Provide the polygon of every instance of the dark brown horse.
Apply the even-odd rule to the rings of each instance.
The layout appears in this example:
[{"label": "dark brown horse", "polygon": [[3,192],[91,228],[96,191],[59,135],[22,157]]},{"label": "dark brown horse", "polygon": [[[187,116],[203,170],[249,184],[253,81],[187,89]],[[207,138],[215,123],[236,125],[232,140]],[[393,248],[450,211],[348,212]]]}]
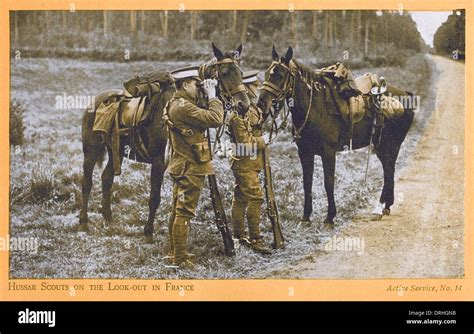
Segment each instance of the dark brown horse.
[{"label": "dark brown horse", "polygon": [[[341,117],[337,117],[337,101],[342,98],[339,94],[332,79],[317,73],[293,59],[293,51],[291,46],[284,57],[280,58],[274,47],[272,53],[273,61],[266,73],[265,80],[259,97],[258,106],[268,115],[271,105],[279,105],[285,99],[290,106],[293,126],[292,131],[298,148],[298,152],[303,171],[304,203],[303,221],[309,222],[312,211],[312,191],[314,160],[315,155],[321,156],[324,170],[324,184],[328,201],[328,212],[324,223],[334,226],[333,220],[336,215],[336,207],[334,197],[334,181],[336,157],[336,152],[345,150],[349,142],[348,126]],[[384,206],[383,214],[390,215],[390,207],[394,202],[394,181],[395,165],[400,148],[410,128],[414,115],[413,109],[405,108],[402,116],[397,119],[386,118],[382,131],[377,131],[372,138],[380,138],[375,148],[375,152],[382,164],[384,175],[384,186],[379,200]],[[370,141],[374,115],[366,114],[363,120],[354,124],[353,133],[353,149],[367,147]],[[411,96],[411,93],[389,86],[387,91],[398,97]]]},{"label": "dark brown horse", "polygon": [[[147,102],[145,107],[150,109],[150,120],[140,131],[151,160],[145,161],[139,155],[135,157],[139,161],[151,163],[151,189],[149,203],[149,211],[148,220],[145,226],[145,236],[151,236],[153,231],[153,224],[156,212],[161,200],[161,187],[165,168],[164,159],[165,149],[168,137],[166,130],[163,126],[162,117],[163,109],[167,102],[172,96],[175,90],[174,81],[168,73],[163,71],[162,78],[159,82],[161,90],[151,95]],[[107,222],[112,222],[111,199],[111,190],[114,179],[114,171],[111,147],[105,144],[100,135],[92,131],[96,115],[95,111],[99,105],[107,99],[111,93],[121,94],[122,90],[107,90],[95,96],[95,105],[94,112],[85,110],[82,121],[82,138],[84,158],[83,166],[84,176],[82,186],[82,205],[80,213],[79,231],[88,231],[88,202],[92,184],[93,169],[97,162],[102,160],[106,150],[108,153],[108,162],[102,173],[102,215]],[[120,136],[120,164],[130,149],[130,141],[128,136]]]},{"label": "dark brown horse", "polygon": [[[162,71],[162,80],[159,80],[161,90],[157,93],[151,95],[145,108],[150,108],[151,116],[148,124],[144,125],[140,131],[150,158],[144,161],[138,156],[136,160],[152,164],[151,173],[151,189],[149,201],[149,213],[147,222],[144,228],[145,242],[153,242],[154,219],[161,200],[161,188],[166,167],[164,159],[168,135],[162,119],[164,107],[170,99],[175,91],[174,82],[168,72]],[[102,173],[102,215],[107,222],[112,222],[111,199],[111,190],[114,178],[114,170],[111,147],[105,144],[100,135],[92,131],[96,115],[95,111],[99,105],[107,99],[111,93],[120,94],[123,90],[107,90],[96,96],[94,111],[85,110],[82,120],[82,138],[84,158],[83,166],[84,176],[82,186],[82,199],[78,231],[88,232],[88,203],[92,185],[93,170],[97,162],[102,161],[106,150],[108,153],[108,162]],[[244,110],[248,109],[250,102],[244,90],[239,88],[243,86],[241,71],[236,60],[240,55],[242,49],[241,45],[236,51],[223,53],[213,44],[213,52],[215,57],[221,61],[217,64],[203,66],[205,78],[213,77],[218,79],[218,85],[220,97],[225,97],[225,101],[231,104],[230,107],[236,107]],[[122,162],[130,146],[129,138],[123,135],[120,139],[120,162]],[[233,61],[225,61],[226,58]]]}]

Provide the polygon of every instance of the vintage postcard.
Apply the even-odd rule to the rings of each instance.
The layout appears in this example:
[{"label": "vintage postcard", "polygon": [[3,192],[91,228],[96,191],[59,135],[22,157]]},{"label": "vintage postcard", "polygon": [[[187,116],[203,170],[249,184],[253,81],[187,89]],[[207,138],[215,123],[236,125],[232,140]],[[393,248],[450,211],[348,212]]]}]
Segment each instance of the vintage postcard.
[{"label": "vintage postcard", "polygon": [[395,300],[473,300],[473,119],[472,88],[472,1],[302,1],[150,1],[8,0],[1,3],[1,119],[1,150],[0,299],[12,301],[185,300]]}]

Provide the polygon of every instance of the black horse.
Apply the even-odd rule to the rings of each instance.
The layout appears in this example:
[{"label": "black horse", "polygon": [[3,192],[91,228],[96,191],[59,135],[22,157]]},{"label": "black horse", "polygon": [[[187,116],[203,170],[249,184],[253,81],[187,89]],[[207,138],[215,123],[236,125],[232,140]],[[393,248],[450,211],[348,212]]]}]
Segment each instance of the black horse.
[{"label": "black horse", "polygon": [[[151,189],[149,201],[149,213],[147,222],[144,228],[145,241],[149,243],[153,242],[154,219],[161,200],[161,190],[165,169],[165,154],[168,137],[167,129],[162,119],[163,110],[175,91],[174,81],[168,72],[162,71],[162,77],[159,81],[160,91],[151,95],[145,108],[150,108],[150,118],[148,123],[142,126],[140,130],[149,158],[144,161],[152,164],[151,173]],[[82,138],[84,158],[83,166],[84,176],[82,184],[82,200],[79,221],[78,231],[88,232],[88,203],[92,185],[93,170],[96,164],[102,161],[106,150],[108,153],[108,162],[102,173],[102,215],[107,222],[112,222],[111,199],[111,190],[114,178],[114,170],[112,154],[112,148],[106,144],[100,135],[93,131],[93,127],[97,108],[101,103],[108,99],[111,94],[121,94],[122,90],[107,90],[95,96],[95,105],[93,111],[86,110],[83,115],[82,122]],[[221,97],[225,96],[225,100],[230,108],[234,107],[245,110],[249,108],[250,102],[243,87],[241,71],[237,60],[240,56],[242,46],[231,52],[222,53],[219,49],[212,44],[214,56],[218,59],[217,63],[202,65],[204,78],[216,78],[218,82],[218,89]],[[120,136],[120,164],[126,156],[126,148],[131,144],[128,136]],[[146,87],[142,89],[137,89],[145,91]]]},{"label": "black horse", "polygon": [[[263,110],[265,114],[269,114],[271,105],[280,105],[285,99],[292,107],[290,108],[293,126],[292,131],[298,148],[298,152],[303,171],[303,184],[305,196],[302,221],[309,222],[312,211],[312,189],[314,162],[314,156],[319,155],[322,159],[324,174],[324,184],[328,200],[328,212],[324,223],[331,228],[334,224],[333,220],[336,215],[336,207],[334,199],[334,183],[336,152],[345,150],[349,142],[348,126],[337,114],[336,102],[342,98],[336,88],[333,79],[316,72],[297,61],[293,60],[293,51],[290,46],[285,56],[280,58],[273,46],[272,56],[273,60],[265,75],[265,80],[257,104]],[[401,145],[405,138],[413,121],[414,113],[412,109],[404,108],[403,115],[399,118],[387,118],[384,122],[383,130],[375,132],[374,138],[380,138],[378,143],[375,147],[375,152],[382,164],[384,173],[384,185],[379,201],[384,207],[382,214],[390,215],[390,207],[394,202],[394,181],[395,165]],[[371,139],[373,120],[373,115],[366,114],[363,120],[354,124],[353,133],[353,148],[356,149],[368,146]],[[411,93],[389,86],[387,91],[396,96],[411,96]]]}]

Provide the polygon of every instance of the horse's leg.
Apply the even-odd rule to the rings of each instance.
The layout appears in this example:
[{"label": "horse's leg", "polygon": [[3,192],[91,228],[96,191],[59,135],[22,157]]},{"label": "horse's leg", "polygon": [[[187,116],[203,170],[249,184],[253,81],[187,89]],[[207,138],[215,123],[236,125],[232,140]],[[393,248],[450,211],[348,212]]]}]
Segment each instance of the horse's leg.
[{"label": "horse's leg", "polygon": [[336,151],[330,148],[325,148],[323,152],[322,157],[324,176],[324,184],[327,196],[328,202],[328,207],[327,216],[323,223],[332,225],[334,224],[333,220],[336,215],[336,207],[334,197],[335,168],[336,158]]},{"label": "horse's leg", "polygon": [[83,175],[82,186],[82,195],[81,208],[80,212],[79,221],[78,232],[88,232],[88,203],[90,194],[92,187],[92,182],[93,172],[96,162],[100,159],[104,149],[102,145],[98,145],[94,146],[90,145],[84,147]]},{"label": "horse's leg", "polygon": [[145,242],[148,243],[153,243],[153,239],[154,223],[156,212],[160,204],[161,200],[161,188],[163,180],[165,168],[164,163],[164,155],[160,155],[154,159],[152,163],[151,174],[151,188],[149,202],[149,211],[148,220],[144,228]]},{"label": "horse's leg", "polygon": [[[108,159],[107,164],[101,176],[102,182],[102,214],[104,218],[108,223],[112,222],[111,199],[111,189],[113,184],[114,178],[114,168],[113,163],[112,150],[108,147]],[[120,163],[122,163],[123,157],[121,154],[120,159]]]},{"label": "horse's leg", "polygon": [[394,201],[394,182],[395,166],[398,155],[400,147],[397,143],[389,142],[382,147],[381,146],[377,152],[377,156],[381,159],[384,175],[384,184],[381,195],[379,201],[380,203],[385,205],[385,206],[382,212],[383,215],[390,215],[390,208]]},{"label": "horse's leg", "polygon": [[298,152],[303,171],[303,178],[304,200],[304,212],[301,221],[305,222],[309,222],[313,210],[312,207],[312,187],[313,183],[314,161],[314,154],[310,152],[302,152],[299,150]]}]

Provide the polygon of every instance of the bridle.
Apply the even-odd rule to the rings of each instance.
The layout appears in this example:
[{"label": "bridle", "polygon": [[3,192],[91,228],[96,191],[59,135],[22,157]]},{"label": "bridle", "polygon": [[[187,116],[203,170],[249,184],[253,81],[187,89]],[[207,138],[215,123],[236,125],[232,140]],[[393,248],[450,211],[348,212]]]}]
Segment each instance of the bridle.
[{"label": "bridle", "polygon": [[[270,135],[270,142],[274,131],[277,135],[279,130],[286,128],[287,124],[287,120],[292,109],[292,106],[294,102],[293,94],[295,89],[296,75],[299,75],[302,80],[307,86],[310,91],[310,100],[305,115],[303,123],[300,127],[296,127],[293,123],[292,128],[293,137],[295,140],[301,138],[301,134],[308,120],[313,98],[313,80],[310,76],[310,83],[304,76],[295,62],[291,60],[288,65],[279,61],[273,61],[265,73],[265,81],[264,81],[261,89],[265,90],[274,96],[270,110],[270,113],[273,119]],[[283,79],[283,84],[281,88],[267,80],[277,66],[279,66],[285,69],[285,76]],[[279,127],[276,123],[276,113],[280,110],[275,110],[275,106],[282,106],[285,101],[287,106],[283,120]]]},{"label": "bridle", "polygon": [[[292,95],[294,88],[296,71],[297,69],[295,64],[291,60],[289,65],[284,64],[280,61],[273,61],[265,73],[265,80],[261,88],[262,90],[266,90],[274,96],[274,101],[278,102],[282,102],[287,96]],[[286,70],[282,88],[279,87],[267,80],[268,75],[273,73],[277,66],[283,67]]]},{"label": "bridle", "polygon": [[[229,64],[234,64],[242,76],[243,72],[236,59],[230,58],[225,58],[221,60],[216,60],[206,64],[201,65],[199,69],[199,76],[201,80],[208,79],[214,79],[218,81],[217,95],[222,102],[224,107],[224,124],[217,129],[214,147],[213,151],[215,151],[218,144],[220,144],[220,139],[225,132],[226,118],[234,107],[234,96],[240,93],[246,93],[247,89],[242,82],[235,87],[230,88],[222,78],[221,69],[220,65]],[[210,67],[215,69],[210,77],[207,71]]]},{"label": "bridle", "polygon": [[[222,78],[221,69],[220,65],[227,64],[234,64],[242,75],[243,72],[235,59],[225,58],[219,61],[214,61],[208,64],[203,64],[199,69],[199,76],[201,80],[208,79],[216,79],[218,82],[218,95],[220,99],[224,102],[224,107],[226,107],[226,104],[230,103],[230,105],[225,109],[229,109],[233,107],[234,96],[240,93],[246,93],[246,87],[242,82],[235,87],[229,88],[225,81]],[[213,67],[215,69],[211,76],[207,75],[206,70]]]}]

